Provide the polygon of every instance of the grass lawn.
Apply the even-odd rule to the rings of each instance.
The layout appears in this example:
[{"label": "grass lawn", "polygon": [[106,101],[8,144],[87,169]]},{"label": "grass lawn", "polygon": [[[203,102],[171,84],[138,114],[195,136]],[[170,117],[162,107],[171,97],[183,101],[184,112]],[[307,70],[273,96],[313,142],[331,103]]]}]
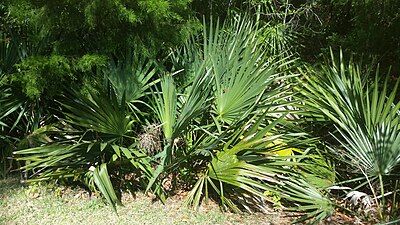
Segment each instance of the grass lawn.
[{"label": "grass lawn", "polygon": [[272,211],[267,214],[261,214],[243,215],[221,212],[217,206],[210,204],[201,208],[199,211],[194,211],[182,205],[183,201],[177,197],[168,199],[166,204],[164,205],[158,201],[152,202],[151,198],[141,194],[134,196],[127,194],[123,194],[122,201],[125,207],[118,207],[118,215],[116,215],[110,207],[104,204],[102,200],[95,197],[91,197],[84,191],[61,187],[53,187],[36,185],[32,186],[26,186],[22,185],[15,179],[9,179],[7,180],[0,180],[0,224],[66,224],[70,225],[81,224],[152,224],[156,225],[161,224],[243,224],[255,225],[266,224],[289,224],[290,218],[285,218],[283,213]]}]

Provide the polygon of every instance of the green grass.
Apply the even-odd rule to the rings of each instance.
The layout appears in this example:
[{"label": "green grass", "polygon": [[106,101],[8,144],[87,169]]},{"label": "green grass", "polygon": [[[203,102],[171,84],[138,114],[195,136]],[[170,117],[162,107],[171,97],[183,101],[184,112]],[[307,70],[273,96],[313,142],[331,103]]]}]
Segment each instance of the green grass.
[{"label": "green grass", "polygon": [[283,224],[289,224],[289,218],[283,218],[283,213],[271,211],[269,214],[254,214],[250,215],[246,214],[241,215],[221,212],[217,206],[213,204],[209,204],[203,207],[198,211],[194,211],[183,206],[183,201],[177,197],[170,198],[165,205],[157,201],[152,201],[150,197],[140,194],[133,196],[129,194],[123,194],[122,201],[125,207],[118,207],[118,215],[116,215],[110,207],[104,204],[102,200],[96,197],[89,197],[88,193],[82,190],[67,188],[60,186],[55,186],[51,187],[42,185],[25,186],[20,184],[17,179],[9,179],[7,180],[0,180],[0,224],[88,224],[92,225],[97,224],[187,224]]}]

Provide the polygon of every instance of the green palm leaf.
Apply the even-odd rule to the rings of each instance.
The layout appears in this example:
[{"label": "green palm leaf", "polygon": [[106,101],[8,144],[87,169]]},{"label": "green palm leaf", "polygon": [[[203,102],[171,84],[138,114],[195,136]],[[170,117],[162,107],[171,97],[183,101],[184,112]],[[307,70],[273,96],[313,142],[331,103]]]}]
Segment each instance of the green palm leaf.
[{"label": "green palm leaf", "polygon": [[145,96],[150,93],[150,89],[161,80],[156,77],[158,71],[155,62],[151,60],[144,57],[140,57],[136,55],[128,55],[128,56],[116,62],[112,62],[110,65],[110,68],[104,71],[105,75],[112,85],[116,93],[120,100],[124,97],[126,101],[132,112],[136,113],[140,112],[139,108],[135,104],[140,103],[147,105],[142,99]]},{"label": "green palm leaf", "polygon": [[60,103],[64,108],[68,110],[65,114],[69,123],[74,124],[80,127],[117,137],[121,137],[129,131],[133,122],[126,113],[124,100],[121,104],[112,90],[108,94],[101,90],[99,94],[90,93],[88,97],[76,92],[70,97],[66,97]]},{"label": "green palm leaf", "polygon": [[349,165],[356,165],[357,169],[360,169],[360,173],[364,172],[372,176],[378,176],[389,175],[400,161],[400,149],[397,144],[400,139],[399,130],[400,126],[399,117],[400,102],[395,102],[395,98],[397,91],[398,81],[392,91],[388,95],[388,81],[386,80],[381,88],[378,81],[378,73],[374,82],[370,86],[361,77],[361,72],[360,68],[352,63],[346,66],[341,58],[340,65],[333,64],[331,67],[324,66],[320,72],[316,71],[308,71],[315,77],[310,77],[303,73],[309,83],[304,84],[304,89],[303,93],[306,98],[307,109],[317,114],[322,114],[335,123],[340,135],[335,136],[346,150],[343,154]]},{"label": "green palm leaf", "polygon": [[162,124],[163,133],[166,139],[170,142],[172,141],[175,126],[177,118],[177,95],[175,85],[173,81],[173,78],[169,76],[165,76],[161,82],[161,93],[157,93],[156,96],[155,106],[154,109],[158,117]]},{"label": "green palm leaf", "polygon": [[116,211],[115,205],[122,205],[122,204],[116,195],[109,176],[107,169],[107,164],[104,163],[94,169],[93,174],[94,181],[100,191],[106,199],[108,203],[113,206],[112,207],[116,213]]}]

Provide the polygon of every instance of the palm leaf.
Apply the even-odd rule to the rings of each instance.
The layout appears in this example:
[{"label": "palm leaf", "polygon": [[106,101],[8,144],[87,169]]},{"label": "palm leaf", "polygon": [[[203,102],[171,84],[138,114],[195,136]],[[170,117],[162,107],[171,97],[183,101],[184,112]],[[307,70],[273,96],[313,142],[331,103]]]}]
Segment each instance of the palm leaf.
[{"label": "palm leaf", "polygon": [[110,135],[114,137],[121,137],[129,131],[133,122],[126,113],[124,100],[120,103],[112,90],[109,94],[102,91],[98,94],[90,93],[88,97],[77,92],[73,93],[70,98],[66,97],[60,103],[64,108],[68,110],[65,114],[69,123],[88,129]]},{"label": "palm leaf", "polygon": [[107,169],[107,164],[104,163],[99,166],[98,166],[94,169],[93,174],[94,181],[97,186],[102,194],[106,199],[108,203],[112,206],[115,212],[116,212],[116,205],[122,205],[122,204],[116,195],[109,176]]},{"label": "palm leaf", "polygon": [[128,56],[115,62],[111,62],[109,68],[104,71],[105,75],[112,85],[116,93],[120,100],[125,96],[125,100],[132,111],[132,112],[136,113],[140,112],[139,108],[135,105],[138,103],[147,104],[141,99],[145,96],[150,93],[150,89],[161,80],[156,77],[158,69],[155,62],[142,56],[140,57],[136,55],[128,55]]}]

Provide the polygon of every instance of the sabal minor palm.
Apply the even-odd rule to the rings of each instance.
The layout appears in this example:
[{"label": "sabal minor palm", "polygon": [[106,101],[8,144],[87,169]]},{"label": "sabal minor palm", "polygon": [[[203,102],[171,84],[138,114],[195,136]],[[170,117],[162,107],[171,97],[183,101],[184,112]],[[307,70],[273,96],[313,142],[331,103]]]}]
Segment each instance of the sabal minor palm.
[{"label": "sabal minor palm", "polygon": [[[106,91],[100,89],[99,93],[91,93],[87,96],[77,92],[67,93],[60,101],[61,108],[64,112],[65,118],[58,124],[54,124],[51,129],[48,129],[39,134],[46,137],[38,147],[20,150],[15,152],[17,159],[27,163],[21,169],[27,170],[30,174],[30,180],[66,179],[73,178],[85,183],[90,189],[98,189],[113,207],[120,202],[114,191],[108,169],[117,170],[124,165],[129,164],[125,169],[138,172],[146,180],[151,178],[153,171],[148,157],[135,148],[132,135],[130,135],[134,121],[126,107],[125,98],[119,100],[111,87]],[[163,200],[163,194],[161,188],[153,185],[151,189]]]},{"label": "sabal minor palm", "polygon": [[[189,69],[183,72],[191,79],[187,88],[188,92],[178,93],[173,76],[165,77],[161,83],[161,94],[156,89],[154,109],[163,128],[166,141],[163,157],[168,158],[158,168],[155,178],[167,169],[174,170],[179,170],[179,162],[187,160],[190,165],[197,164],[203,164],[203,169],[198,174],[198,179],[188,197],[188,203],[197,206],[203,198],[212,193],[217,195],[222,205],[232,209],[249,206],[248,201],[256,202],[260,199],[269,199],[263,194],[267,190],[274,190],[286,193],[285,198],[308,205],[305,209],[324,218],[332,213],[332,206],[328,198],[322,195],[307,182],[297,183],[286,175],[299,173],[298,171],[284,169],[282,165],[288,165],[287,160],[267,158],[268,153],[272,155],[273,150],[268,145],[281,135],[273,136],[272,132],[282,119],[276,118],[276,114],[280,114],[283,110],[278,110],[274,105],[285,104],[284,98],[289,96],[285,81],[288,76],[276,72],[277,63],[268,59],[259,48],[262,44],[258,42],[257,36],[260,28],[247,17],[237,17],[222,26],[213,24],[202,34],[203,45],[199,46],[194,42],[188,42],[184,52],[188,52],[188,57],[182,56],[183,60],[189,60],[183,64]],[[191,142],[183,159],[173,157],[171,148],[171,144],[176,137],[184,138],[184,141]],[[321,202],[326,203],[325,207],[314,203],[314,199],[308,198],[306,193],[312,193],[320,196]],[[265,114],[275,115],[266,120],[260,115]],[[298,188],[296,192],[290,192],[292,184]],[[301,192],[301,200],[293,197]],[[191,136],[191,140],[186,140],[184,134]],[[288,181],[278,177],[284,174]],[[248,196],[247,200],[239,201],[244,196]],[[297,179],[304,181],[300,175]],[[184,149],[173,149],[180,152]],[[191,110],[186,110],[189,105]],[[281,184],[281,190],[277,187]]]},{"label": "sabal minor palm", "polygon": [[330,66],[323,66],[317,70],[309,69],[302,72],[306,79],[301,91],[305,98],[306,108],[316,116],[323,115],[334,124],[338,133],[334,135],[340,144],[342,150],[334,150],[348,166],[360,176],[368,178],[368,182],[377,181],[383,198],[385,188],[390,189],[389,184],[384,181],[386,177],[392,177],[398,174],[398,166],[400,162],[400,103],[397,99],[398,80],[389,92],[388,76],[384,81],[379,81],[380,75],[378,71],[375,75],[375,79],[369,81],[370,70],[362,70],[360,66],[352,62],[346,63],[343,59],[341,52],[339,64],[334,63]]}]

